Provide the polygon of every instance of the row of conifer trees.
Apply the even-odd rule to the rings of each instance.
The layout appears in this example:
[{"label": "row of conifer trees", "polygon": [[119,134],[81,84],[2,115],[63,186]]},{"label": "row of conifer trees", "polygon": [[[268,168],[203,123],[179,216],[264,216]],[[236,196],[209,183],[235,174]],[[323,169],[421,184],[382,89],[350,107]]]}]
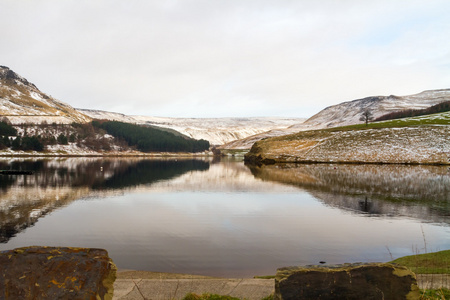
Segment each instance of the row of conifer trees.
[{"label": "row of conifer trees", "polygon": [[[10,148],[13,150],[28,150],[41,151],[45,150],[46,146],[55,144],[66,145],[70,143],[76,143],[78,147],[83,147],[98,151],[103,150],[107,151],[111,149],[112,144],[119,145],[121,149],[132,148],[144,152],[200,152],[209,149],[210,145],[208,141],[204,140],[197,140],[160,129],[115,121],[95,121],[85,124],[78,124],[64,125],[56,124],[22,125],[24,128],[24,132],[21,136],[15,127],[5,121],[0,121],[0,149]],[[30,135],[26,130],[33,126],[41,128],[42,135]],[[113,139],[106,137],[106,133],[114,137]]]}]

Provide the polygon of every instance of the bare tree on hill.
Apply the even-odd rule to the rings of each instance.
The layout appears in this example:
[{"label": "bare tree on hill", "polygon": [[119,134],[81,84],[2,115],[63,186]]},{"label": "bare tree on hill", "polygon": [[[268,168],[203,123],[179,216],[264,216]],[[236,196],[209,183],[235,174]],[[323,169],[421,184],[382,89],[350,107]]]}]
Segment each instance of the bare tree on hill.
[{"label": "bare tree on hill", "polygon": [[365,122],[366,126],[369,124],[367,123],[373,120],[373,114],[371,110],[367,109],[365,109],[361,115],[360,119],[358,120]]}]

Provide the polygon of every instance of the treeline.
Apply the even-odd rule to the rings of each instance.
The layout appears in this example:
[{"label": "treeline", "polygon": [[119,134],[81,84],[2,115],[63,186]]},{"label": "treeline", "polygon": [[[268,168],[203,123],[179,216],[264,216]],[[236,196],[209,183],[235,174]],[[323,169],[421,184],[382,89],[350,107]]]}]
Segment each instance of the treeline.
[{"label": "treeline", "polygon": [[375,119],[374,121],[381,121],[397,119],[425,115],[433,114],[443,112],[450,111],[450,101],[446,101],[424,109],[411,109],[394,112],[381,116]]},{"label": "treeline", "polygon": [[101,128],[111,135],[118,139],[121,139],[127,142],[129,146],[136,147],[138,151],[147,152],[200,152],[209,149],[210,145],[208,141],[204,140],[197,140],[178,136],[172,133],[154,128],[141,126],[117,121],[93,121],[92,123],[94,127]]},{"label": "treeline", "polygon": [[125,151],[131,148],[144,152],[201,152],[209,149],[210,145],[208,141],[204,140],[196,140],[167,131],[154,128],[141,126],[115,121],[94,121],[90,123],[80,124],[76,123],[63,125],[64,124],[48,124],[44,122],[40,124],[25,124],[12,126],[8,121],[2,120],[0,123],[0,150],[7,148],[14,150],[35,151],[45,151],[49,146],[58,145],[67,145],[72,144],[78,148],[96,151]]},{"label": "treeline", "polygon": [[17,134],[17,130],[9,124],[8,125],[7,121],[2,120],[0,123],[0,136],[16,136]]},{"label": "treeline", "polygon": [[[96,151],[106,151],[111,150],[111,140],[102,136],[106,133],[102,130],[94,128],[91,123],[81,124],[74,123],[69,125],[55,124],[48,124],[44,122],[41,124],[24,124],[12,126],[8,121],[2,120],[0,123],[0,150],[11,148],[11,150],[36,151],[45,151],[48,146],[61,145],[76,144],[77,147],[84,148]],[[120,148],[121,146],[128,147],[118,142],[116,143]],[[20,133],[15,127],[21,129]]]},{"label": "treeline", "polygon": [[26,135],[22,137],[19,135],[14,137],[6,136],[0,136],[0,150],[10,147],[13,150],[36,151],[44,151],[46,146],[59,144],[62,145],[68,145],[68,138],[64,134],[60,134],[56,139],[55,137],[49,138],[45,138],[40,135],[36,136],[30,136]]}]

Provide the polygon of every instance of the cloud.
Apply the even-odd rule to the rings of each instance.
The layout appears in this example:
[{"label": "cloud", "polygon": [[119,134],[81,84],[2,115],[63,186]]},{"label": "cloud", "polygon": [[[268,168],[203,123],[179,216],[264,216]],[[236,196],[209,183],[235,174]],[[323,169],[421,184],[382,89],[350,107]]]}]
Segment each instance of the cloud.
[{"label": "cloud", "polygon": [[425,89],[448,88],[450,57],[450,22],[448,18],[450,3],[444,0],[422,1],[287,1],[202,1],[198,0],[170,1],[19,1],[6,0],[0,3],[1,62],[33,82],[42,90],[76,107],[112,110],[130,114],[195,117],[276,115],[287,116],[309,116],[329,105],[370,95],[391,94],[405,95],[419,92]]}]

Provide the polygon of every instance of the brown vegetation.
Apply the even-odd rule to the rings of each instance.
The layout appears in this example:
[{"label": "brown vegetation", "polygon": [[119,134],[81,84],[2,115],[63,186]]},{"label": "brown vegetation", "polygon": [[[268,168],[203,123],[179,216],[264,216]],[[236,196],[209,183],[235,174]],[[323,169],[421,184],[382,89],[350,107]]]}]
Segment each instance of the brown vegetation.
[{"label": "brown vegetation", "polygon": [[398,111],[387,114],[379,117],[374,120],[375,121],[381,121],[397,119],[402,118],[418,116],[438,113],[443,112],[450,111],[450,101],[446,101],[430,107],[429,108],[416,110],[412,109]]}]

